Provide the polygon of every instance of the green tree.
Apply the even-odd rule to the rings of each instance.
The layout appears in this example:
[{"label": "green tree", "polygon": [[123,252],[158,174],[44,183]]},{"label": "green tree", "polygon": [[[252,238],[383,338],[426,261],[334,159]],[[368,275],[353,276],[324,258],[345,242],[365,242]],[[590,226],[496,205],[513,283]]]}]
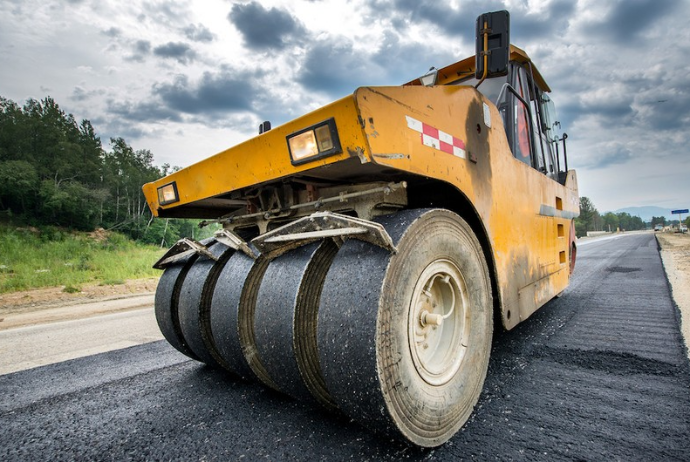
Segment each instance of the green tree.
[{"label": "green tree", "polygon": [[658,217],[654,216],[652,217],[651,226],[653,227],[658,224],[661,224],[662,226],[666,226],[666,218],[663,216]]},{"label": "green tree", "polygon": [[4,209],[12,209],[24,213],[32,207],[34,197],[38,184],[38,175],[35,168],[29,162],[21,160],[8,160],[6,161],[0,161],[0,207]]},{"label": "green tree", "polygon": [[576,233],[577,237],[582,237],[587,235],[587,231],[601,230],[602,221],[598,211],[591,200],[585,196],[580,197],[580,214],[578,218],[576,218],[575,223]]},{"label": "green tree", "polygon": [[607,212],[602,218],[604,230],[606,231],[615,232],[618,230],[620,222],[618,215],[611,212]]},{"label": "green tree", "polygon": [[0,97],[0,161],[13,160],[21,160],[21,153],[25,151],[26,136],[24,136],[25,116],[21,108],[15,102]]},{"label": "green tree", "polygon": [[620,229],[623,231],[627,230],[631,230],[632,220],[632,216],[628,213],[623,212],[618,214],[619,219]]},{"label": "green tree", "polygon": [[147,227],[151,215],[141,188],[143,184],[154,180],[162,176],[160,170],[153,165],[153,154],[148,150],[140,150],[136,151],[122,138],[111,138],[112,151],[104,154],[104,181],[108,185],[112,199],[106,221],[110,222],[112,227],[116,227],[136,238],[140,238]]},{"label": "green tree", "polygon": [[40,194],[42,201],[42,211],[43,223],[47,223],[79,230],[91,230],[97,227],[99,222],[102,191],[90,189],[76,181],[58,183],[51,180],[44,180],[41,185]]},{"label": "green tree", "polygon": [[638,216],[633,216],[631,217],[630,226],[630,230],[642,230],[646,228],[645,222]]},{"label": "green tree", "polygon": [[181,235],[202,239],[210,229],[198,230],[196,220],[153,220],[142,192],[142,185],[180,169],[165,163],[161,169],[153,165],[153,154],[148,150],[135,150],[121,137],[111,138],[109,151],[105,150],[91,122],[85,119],[78,122],[72,114],[67,114],[50,96],[41,100],[29,99],[22,107],[10,100],[0,97],[0,211],[8,211],[29,223],[51,225],[80,229],[91,229],[98,227],[117,229],[137,239],[145,239],[155,244],[172,245]]}]

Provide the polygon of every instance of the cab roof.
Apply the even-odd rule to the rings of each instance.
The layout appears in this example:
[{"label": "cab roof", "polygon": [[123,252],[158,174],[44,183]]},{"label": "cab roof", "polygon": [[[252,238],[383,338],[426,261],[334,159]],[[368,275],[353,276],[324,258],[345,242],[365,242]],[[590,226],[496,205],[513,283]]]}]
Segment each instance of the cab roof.
[{"label": "cab roof", "polygon": [[[475,75],[475,56],[472,56],[438,70],[437,81],[437,85],[442,85],[451,83],[463,78],[470,77]],[[531,63],[535,83],[542,91],[551,92],[550,88],[538,70],[525,51],[511,44],[510,47],[510,60],[522,64]],[[418,78],[404,84],[405,86],[412,85],[421,85],[421,80]]]}]

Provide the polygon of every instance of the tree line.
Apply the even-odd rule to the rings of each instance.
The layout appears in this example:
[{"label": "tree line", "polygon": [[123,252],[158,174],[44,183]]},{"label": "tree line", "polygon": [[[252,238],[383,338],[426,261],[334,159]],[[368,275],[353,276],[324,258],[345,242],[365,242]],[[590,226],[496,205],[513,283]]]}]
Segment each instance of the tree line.
[{"label": "tree line", "polygon": [[191,236],[194,232],[195,222],[191,220],[153,220],[141,189],[143,184],[159,178],[176,169],[166,164],[159,168],[153,164],[153,155],[148,149],[134,150],[122,137],[110,138],[110,149],[104,149],[100,138],[89,120],[77,121],[72,114],[66,114],[52,98],[47,97],[39,101],[30,98],[23,106],[0,96],[0,217],[35,226],[55,226],[78,230],[91,230],[102,228],[120,231],[139,241],[170,246],[181,235]]},{"label": "tree line", "polygon": [[[39,101],[30,98],[23,106],[0,96],[0,218],[18,219],[27,224],[38,226],[55,226],[81,230],[101,228],[118,230],[137,240],[162,245],[170,245],[181,236],[200,237],[194,220],[153,220],[141,189],[143,184],[157,179],[177,169],[166,164],[160,167],[153,165],[153,155],[148,149],[134,150],[122,137],[110,138],[110,149],[106,150],[90,121],[85,119],[78,122],[72,114],[66,114],[52,98],[47,97]],[[580,197],[580,216],[575,221],[577,237],[585,236],[588,231],[644,230],[646,225],[642,219],[624,212],[600,214],[589,197]],[[665,224],[665,217],[655,217],[652,226],[657,222]]]},{"label": "tree line", "polygon": [[606,231],[610,232],[623,231],[642,230],[647,228],[646,223],[638,216],[632,216],[626,212],[612,213],[614,212],[608,212],[603,215],[600,214],[592,201],[588,197],[584,196],[580,198],[580,215],[575,220],[576,237],[581,237],[586,236],[588,231]]}]

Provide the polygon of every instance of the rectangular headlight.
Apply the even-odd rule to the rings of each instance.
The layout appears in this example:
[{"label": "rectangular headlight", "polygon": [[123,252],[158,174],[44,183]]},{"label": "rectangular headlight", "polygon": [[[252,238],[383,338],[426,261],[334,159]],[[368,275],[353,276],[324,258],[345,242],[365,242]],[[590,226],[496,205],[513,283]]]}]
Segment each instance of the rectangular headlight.
[{"label": "rectangular headlight", "polygon": [[158,199],[160,205],[165,205],[179,201],[179,197],[176,182],[173,182],[158,188],[157,187]]},{"label": "rectangular headlight", "polygon": [[287,138],[292,164],[296,165],[325,157],[342,152],[334,119],[332,118],[323,122],[291,134]]}]

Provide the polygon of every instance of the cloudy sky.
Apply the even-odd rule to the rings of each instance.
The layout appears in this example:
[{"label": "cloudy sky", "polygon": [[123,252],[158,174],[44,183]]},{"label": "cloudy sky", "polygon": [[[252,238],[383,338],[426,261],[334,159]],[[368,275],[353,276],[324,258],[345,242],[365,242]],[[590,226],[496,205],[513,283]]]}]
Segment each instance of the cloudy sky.
[{"label": "cloudy sky", "polygon": [[528,52],[550,84],[562,124],[569,137],[569,164],[578,170],[581,195],[590,197],[600,211],[651,205],[672,208],[690,207],[690,27],[690,1],[686,0],[265,0],[0,0],[0,95],[22,105],[29,98],[53,97],[66,112],[91,120],[107,150],[109,137],[121,136],[136,149],[151,149],[157,164],[188,165],[255,135],[260,121],[270,120],[275,126],[350,93],[360,85],[397,85],[415,78],[433,66],[442,67],[474,53],[474,22],[479,13],[507,8],[511,14],[511,41]]}]

